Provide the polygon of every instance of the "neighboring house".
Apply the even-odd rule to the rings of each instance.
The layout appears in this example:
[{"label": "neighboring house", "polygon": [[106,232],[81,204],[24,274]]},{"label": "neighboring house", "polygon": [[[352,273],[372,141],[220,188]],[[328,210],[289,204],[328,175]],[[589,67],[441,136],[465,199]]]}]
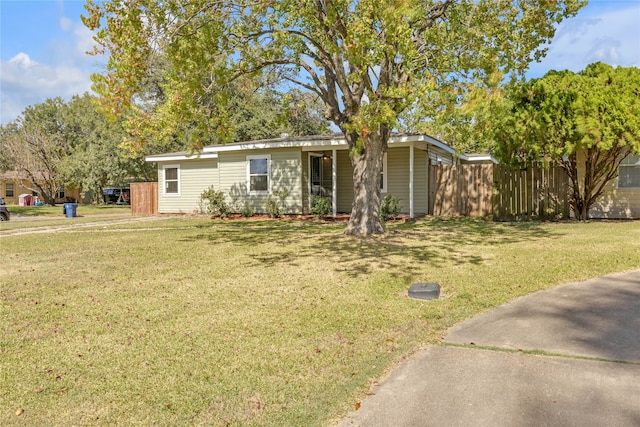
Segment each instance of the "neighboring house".
[{"label": "neighboring house", "polygon": [[[40,196],[37,192],[32,191],[30,188],[35,188],[30,180],[24,175],[18,172],[12,171],[8,171],[0,174],[0,197],[4,197],[6,204],[19,204],[19,199],[20,195],[27,194],[34,196]],[[68,189],[62,188],[55,196],[56,203],[63,203],[69,200],[80,200],[80,189]]]},{"label": "neighboring house", "polygon": [[[632,219],[640,219],[640,155],[630,155],[620,163],[618,177],[610,182],[605,188],[604,192],[594,204],[589,212],[590,218]],[[579,173],[584,173],[584,165],[582,169]]]},{"label": "neighboring house", "polygon": [[[159,187],[158,194],[158,213],[191,213],[200,209],[200,194],[210,187],[224,192],[228,202],[238,213],[246,206],[250,206],[257,212],[264,212],[264,202],[269,197],[274,197],[274,191],[289,190],[285,202],[285,214],[301,214],[309,212],[311,195],[327,197],[331,202],[333,214],[351,212],[353,192],[352,168],[346,141],[342,135],[291,137],[204,147],[198,156],[182,152],[147,156],[146,161],[157,163]],[[402,212],[411,216],[426,214],[428,210],[428,167],[433,164],[453,164],[459,161],[451,147],[427,135],[395,135],[390,139],[388,150],[384,157],[380,184],[383,195],[392,195],[400,198]],[[486,156],[476,160],[485,161],[491,160]]]}]

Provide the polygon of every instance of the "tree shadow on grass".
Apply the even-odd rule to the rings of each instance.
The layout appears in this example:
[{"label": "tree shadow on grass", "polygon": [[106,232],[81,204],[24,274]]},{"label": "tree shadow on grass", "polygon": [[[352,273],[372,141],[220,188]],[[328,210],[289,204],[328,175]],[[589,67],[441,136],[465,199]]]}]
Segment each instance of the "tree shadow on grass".
[{"label": "tree shadow on grass", "polygon": [[514,243],[548,237],[559,234],[553,233],[541,222],[536,221],[518,222],[495,222],[471,217],[444,218],[428,218],[421,221],[409,222],[399,224],[394,228],[399,231],[401,230],[407,233],[414,233],[436,239],[443,239],[450,243],[461,244],[478,244],[482,243],[494,245]]},{"label": "tree shadow on grass", "polygon": [[342,235],[342,224],[302,221],[259,221],[217,222],[204,229],[202,233],[187,237],[185,241],[207,241],[213,244],[230,244],[244,246],[258,252],[252,255],[252,261],[258,266],[268,267],[282,264],[303,266],[308,265],[318,258],[335,260],[335,270],[356,278],[377,269],[396,271],[408,276],[429,266],[436,266],[446,263],[458,266],[482,264],[485,259],[476,246],[502,245],[547,238],[560,235],[538,222],[514,223],[497,223],[477,219],[457,218],[452,219],[425,219],[412,222],[388,224],[386,234],[366,238],[359,238]]}]

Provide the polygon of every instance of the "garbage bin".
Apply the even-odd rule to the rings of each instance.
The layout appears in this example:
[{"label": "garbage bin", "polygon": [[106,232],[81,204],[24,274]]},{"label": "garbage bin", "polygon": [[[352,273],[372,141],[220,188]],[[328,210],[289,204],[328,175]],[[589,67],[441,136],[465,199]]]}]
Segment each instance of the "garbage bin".
[{"label": "garbage bin", "polygon": [[66,216],[68,218],[76,217],[76,211],[78,204],[76,203],[65,203],[63,206],[63,212]]}]

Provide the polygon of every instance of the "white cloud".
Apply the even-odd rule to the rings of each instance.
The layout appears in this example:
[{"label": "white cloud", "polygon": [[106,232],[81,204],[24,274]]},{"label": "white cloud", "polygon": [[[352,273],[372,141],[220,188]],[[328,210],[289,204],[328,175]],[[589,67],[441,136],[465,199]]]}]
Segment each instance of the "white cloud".
[{"label": "white cloud", "polygon": [[40,103],[46,99],[59,96],[65,99],[69,99],[74,95],[83,93],[90,90],[91,83],[90,72],[75,65],[60,64],[52,65],[41,64],[31,60],[28,54],[21,52],[8,61],[2,61],[0,65],[1,71],[0,84],[1,88],[0,99],[1,106],[0,113],[0,121],[5,124],[15,119],[28,106]]},{"label": "white cloud", "polygon": [[104,62],[105,58],[86,55],[87,51],[93,50],[93,33],[79,22],[73,22],[64,17],[59,20],[61,28],[72,35],[72,40],[68,42],[57,40],[51,41],[48,47],[48,54],[46,58],[41,58],[39,62],[34,61],[27,52],[19,52],[10,59],[0,61],[0,123],[5,124],[14,120],[29,106],[40,103],[48,98],[61,97],[66,100],[70,99],[73,95],[80,95],[91,90],[90,74],[100,71],[100,63]]},{"label": "white cloud", "polygon": [[69,31],[72,27],[73,26],[73,22],[69,19],[65,17],[61,17],[59,21],[59,25],[61,29],[65,32]]},{"label": "white cloud", "polygon": [[591,48],[587,53],[587,58],[589,58],[589,62],[603,62],[614,65],[620,64],[621,58],[621,50],[620,52],[621,45],[620,41],[609,37],[603,37],[596,40]]},{"label": "white cloud", "polygon": [[615,66],[638,66],[640,62],[640,12],[640,2],[630,2],[615,10],[604,11],[595,9],[591,14],[578,15],[560,24],[546,56],[541,63],[532,63],[529,75],[533,77],[539,77],[551,69],[559,70],[568,69],[575,72],[583,70],[588,64],[600,61]]},{"label": "white cloud", "polygon": [[8,61],[11,64],[18,68],[27,69],[37,66],[39,64],[36,62],[31,60],[31,58],[27,54],[20,52],[15,56]]},{"label": "white cloud", "polygon": [[91,58],[90,56],[86,55],[86,52],[91,52],[96,44],[96,43],[93,39],[94,33],[86,27],[82,25],[77,25],[73,31],[76,41],[76,50],[78,54],[82,55],[84,59]]}]

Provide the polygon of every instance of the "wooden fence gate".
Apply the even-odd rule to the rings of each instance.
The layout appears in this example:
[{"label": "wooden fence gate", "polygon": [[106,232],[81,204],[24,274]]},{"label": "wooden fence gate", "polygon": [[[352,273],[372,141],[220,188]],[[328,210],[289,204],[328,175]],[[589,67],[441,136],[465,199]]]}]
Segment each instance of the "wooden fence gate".
[{"label": "wooden fence gate", "polygon": [[130,189],[131,211],[132,215],[155,215],[158,211],[158,182],[145,182],[143,183],[130,183]]},{"label": "wooden fence gate", "polygon": [[569,216],[568,189],[568,179],[561,169],[532,167],[524,170],[514,169],[504,165],[434,165],[430,167],[429,180],[429,213],[433,215],[460,216],[491,216],[496,220],[565,218]]},{"label": "wooden fence gate", "polygon": [[429,184],[429,213],[436,216],[492,216],[492,195],[493,165],[435,165],[430,167]]}]

